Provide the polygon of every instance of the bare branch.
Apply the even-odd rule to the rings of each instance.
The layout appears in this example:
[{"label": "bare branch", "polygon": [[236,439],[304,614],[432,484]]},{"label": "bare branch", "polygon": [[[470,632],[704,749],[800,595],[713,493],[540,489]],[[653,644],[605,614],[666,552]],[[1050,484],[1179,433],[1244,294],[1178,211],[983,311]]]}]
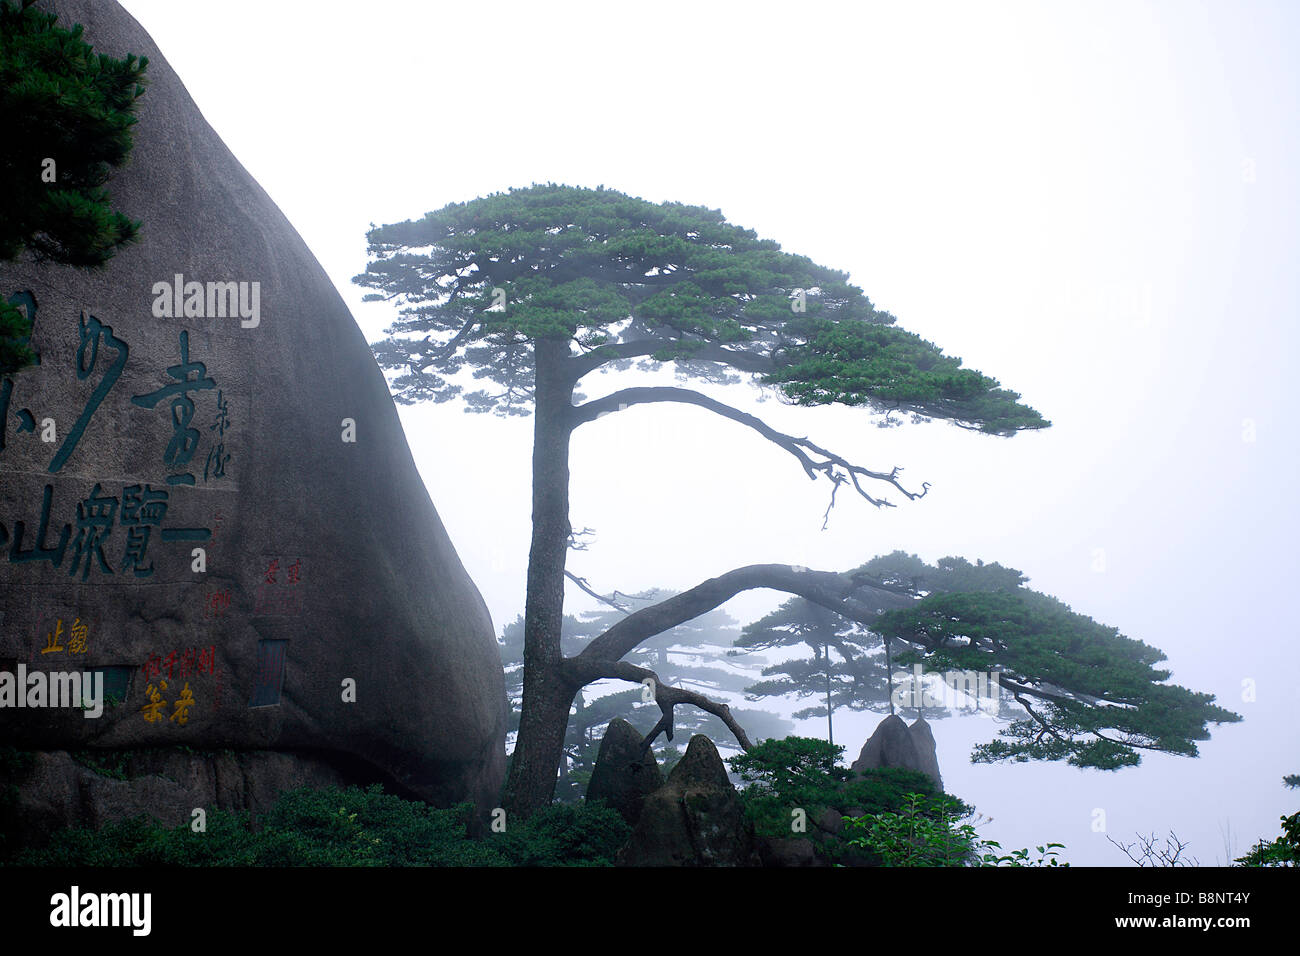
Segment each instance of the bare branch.
[{"label": "bare branch", "polygon": [[566,679],[582,686],[597,680],[609,678],[623,680],[643,685],[649,680],[662,715],[660,720],[644,739],[641,752],[646,752],[661,732],[671,741],[673,737],[673,708],[680,704],[689,704],[717,717],[728,727],[744,750],[748,751],[753,746],[745,731],[735,720],[726,704],[714,701],[696,692],[669,685],[662,681],[654,671],[624,661],[591,659],[584,659],[585,654],[564,661]]},{"label": "bare branch", "polygon": [[831,507],[834,503],[835,493],[842,482],[849,481],[861,497],[877,507],[894,507],[887,499],[874,497],[866,491],[860,480],[864,478],[883,482],[892,486],[912,501],[924,497],[931,485],[923,482],[921,492],[911,492],[898,481],[902,469],[896,466],[888,473],[874,471],[851,463],[842,457],[813,443],[806,438],[799,438],[776,431],[760,419],[693,390],[668,386],[627,388],[573,408],[571,420],[573,428],[609,413],[623,410],[631,405],[645,403],[682,403],[701,407],[757,431],[760,435],[793,455],[811,480],[823,474],[832,481]]},{"label": "bare branch", "polygon": [[832,472],[830,475],[833,485],[830,497],[826,511],[824,512],[822,530],[827,530],[830,514],[835,504],[836,494],[840,485],[846,480],[843,476]]},{"label": "bare branch", "polygon": [[[590,664],[602,669],[610,667],[646,640],[716,608],[744,590],[766,588],[795,594],[868,628],[883,611],[911,606],[915,596],[904,588],[881,585],[864,574],[842,574],[784,565],[752,565],[735,569],[656,604],[635,611],[591,641],[577,656],[566,660],[567,672],[576,680]],[[1045,731],[1059,738],[1057,732],[1029,707],[1019,694],[1048,702],[1076,700],[1071,694],[1047,687],[1023,685],[999,671],[999,685],[1009,690]],[[920,634],[910,638],[899,637],[894,639],[932,651],[939,645]],[[1132,746],[1155,750],[1137,742]]]},{"label": "bare branch", "polygon": [[1137,842],[1125,845],[1107,835],[1107,840],[1117,847],[1134,863],[1140,867],[1191,867],[1199,865],[1199,861],[1194,857],[1183,859],[1182,854],[1189,844],[1183,841],[1171,830],[1163,848],[1156,847],[1157,836],[1153,833],[1148,837],[1137,832]]},{"label": "bare branch", "polygon": [[1022,690],[1014,685],[1010,685],[1017,688],[1012,697],[1023,707],[1033,720],[1043,728],[1035,739],[1035,742],[1040,739],[1044,733],[1049,734],[1058,741],[1064,742],[1064,738],[1042,718],[1037,714],[1026,700],[1022,696]]},{"label": "bare branch", "polygon": [[914,598],[922,596],[916,587],[912,587],[886,583],[877,576],[863,570],[849,572],[850,579],[857,585],[865,585],[877,590],[885,591]]},{"label": "bare branch", "polygon": [[631,613],[627,607],[618,603],[613,597],[604,596],[596,592],[585,579],[578,576],[566,569],[564,575],[575,583],[579,588],[592,597],[605,604],[625,614]]},{"label": "bare branch", "polygon": [[882,610],[908,606],[913,602],[910,597],[857,582],[847,575],[775,564],[745,566],[708,580],[693,588],[633,613],[596,638],[578,656],[578,660],[617,661],[645,640],[717,607],[742,591],[758,588],[769,588],[798,595],[861,623],[869,624]]},{"label": "bare branch", "polygon": [[584,526],[581,530],[571,530],[568,537],[568,549],[576,551],[583,551],[588,550],[588,543],[579,539],[589,537],[595,534],[595,530]]}]

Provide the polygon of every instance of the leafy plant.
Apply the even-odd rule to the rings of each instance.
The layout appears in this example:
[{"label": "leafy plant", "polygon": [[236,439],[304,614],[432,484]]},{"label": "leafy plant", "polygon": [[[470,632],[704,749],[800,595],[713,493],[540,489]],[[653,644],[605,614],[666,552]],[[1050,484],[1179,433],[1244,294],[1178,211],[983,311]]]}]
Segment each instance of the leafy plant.
[{"label": "leafy plant", "polygon": [[[865,864],[875,860],[851,849],[839,820],[847,814],[867,814],[863,819],[904,808],[908,795],[919,793],[932,802],[925,808],[927,813],[945,812],[963,816],[974,810],[957,798],[937,792],[930,778],[919,772],[898,768],[872,770],[858,775],[836,763],[845,748],[818,739],[793,736],[762,741],[745,753],[730,758],[731,767],[747,785],[739,792],[742,805],[760,837],[785,838],[807,835],[818,855],[833,862],[849,860]],[[802,812],[805,830],[791,829],[798,810]]]},{"label": "leafy plant", "polygon": [[937,820],[928,813],[929,798],[925,794],[915,793],[907,796],[901,813],[890,812],[856,818],[846,817],[844,822],[849,829],[863,831],[860,835],[849,838],[848,844],[868,849],[879,856],[884,866],[964,866],[975,856],[977,839],[974,827],[969,824],[954,827],[942,812]]},{"label": "leafy plant", "polygon": [[617,811],[598,805],[579,805],[555,803],[535,813],[517,826],[508,826],[504,833],[492,835],[487,842],[492,849],[503,856],[508,865],[532,867],[541,866],[612,866],[615,854],[629,839],[632,830]]},{"label": "leafy plant", "polygon": [[1244,866],[1268,867],[1275,866],[1293,867],[1300,864],[1300,811],[1288,817],[1281,817],[1283,833],[1280,837],[1272,841],[1261,840],[1244,856],[1235,861]]},{"label": "leafy plant", "polygon": [[[5,132],[5,150],[0,162],[0,261],[16,259],[25,249],[39,258],[79,266],[99,266],[136,237],[140,225],[114,209],[104,185],[112,167],[121,166],[131,150],[135,100],[142,94],[147,60],[129,55],[121,60],[95,53],[82,39],[82,25],[59,26],[55,15],[34,9],[35,0],[0,0],[0,126]],[[8,374],[35,363],[36,355],[29,345],[33,318],[10,301],[0,301],[0,374]]]},{"label": "leafy plant", "polygon": [[604,807],[550,806],[502,832],[474,838],[470,832],[475,809],[467,803],[443,810],[386,793],[377,783],[364,790],[357,787],[296,790],[284,793],[253,829],[248,812],[208,809],[205,830],[195,833],[187,822],[170,828],[144,816],[111,824],[97,830],[68,828],[56,834],[47,847],[19,852],[13,864],[25,866],[313,866],[609,866],[631,830],[617,813]]},{"label": "leafy plant", "polygon": [[861,833],[848,839],[849,844],[867,849],[879,856],[884,866],[1069,866],[1056,858],[1064,844],[1050,843],[1036,847],[1038,856],[1031,858],[1027,848],[1004,853],[999,842],[980,839],[973,824],[956,822],[964,818],[954,813],[950,803],[919,793],[908,794],[901,812],[890,812],[858,818],[845,817],[846,826]]}]

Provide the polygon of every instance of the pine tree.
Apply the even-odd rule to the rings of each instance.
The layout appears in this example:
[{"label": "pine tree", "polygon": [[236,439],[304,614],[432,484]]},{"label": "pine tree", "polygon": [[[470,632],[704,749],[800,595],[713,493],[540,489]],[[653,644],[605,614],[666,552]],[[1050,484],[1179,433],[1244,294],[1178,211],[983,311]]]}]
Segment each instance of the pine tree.
[{"label": "pine tree", "polygon": [[[625,618],[571,658],[560,647],[569,540],[569,450],[573,432],[598,418],[638,404],[668,402],[692,405],[753,430],[794,458],[809,477],[828,479],[833,492],[843,485],[878,507],[890,505],[879,487],[915,500],[926,493],[905,487],[898,470],[871,470],[693,389],[631,386],[576,405],[579,381],[596,371],[626,368],[629,362],[673,363],[681,374],[712,383],[738,383],[746,375],[800,405],[839,403],[921,420],[936,418],[988,434],[1008,436],[1050,424],[1015,393],[897,325],[840,272],[818,265],[725,220],[719,211],[673,203],[656,204],[611,190],[545,185],[450,205],[416,220],[374,227],[367,236],[372,260],[354,282],[378,290],[366,299],[399,301],[401,316],[374,350],[400,403],[463,398],[469,410],[534,415],[532,530],[524,621],[524,681],[521,725],[506,790],[506,808],[526,814],[550,802],[574,694],[596,680],[651,681],[661,716],[652,736],[672,728],[674,707],[687,704],[715,714],[746,748],[749,740],[726,706],[694,691],[666,685],[652,670],[622,659],[644,641],[753,587],[770,587],[840,607],[844,583],[840,575],[781,565],[738,568]],[[465,373],[489,386],[465,392]]]},{"label": "pine tree", "polygon": [[[902,551],[876,557],[847,575],[860,586],[893,591],[903,599],[867,623],[796,598],[746,628],[737,646],[762,648],[825,643],[838,651],[845,663],[829,669],[835,681],[830,706],[881,710],[893,696],[895,685],[884,686],[894,668],[920,665],[932,685],[953,674],[961,675],[960,694],[972,693],[968,675],[986,674],[986,688],[998,687],[998,701],[977,701],[982,711],[1010,720],[1000,739],[975,747],[974,762],[1064,760],[1076,766],[1112,769],[1139,764],[1141,750],[1196,756],[1195,741],[1209,738],[1207,724],[1239,721],[1242,717],[1213,704],[1214,697],[1166,683],[1171,672],[1153,667],[1166,655],[1072,610],[1057,599],[1026,587],[1027,577],[1017,569],[947,556],[932,566]],[[764,675],[781,675],[748,688],[749,698],[791,694],[804,697],[820,693],[827,673],[824,655],[765,668]],[[961,712],[944,708],[926,708],[927,719]],[[796,717],[813,716],[821,707],[795,713]]]},{"label": "pine tree", "polygon": [[[27,250],[37,258],[89,268],[104,264],[117,249],[136,238],[140,224],[113,209],[105,184],[112,169],[124,163],[131,149],[135,102],[142,93],[147,57],[118,59],[97,54],[82,39],[83,26],[60,27],[56,16],[34,9],[35,0],[0,0],[0,125],[6,142],[0,153],[0,261],[12,261]],[[0,302],[0,374],[8,374],[32,363],[34,355],[27,343],[32,332],[31,315],[11,302]]]},{"label": "pine tree", "polygon": [[[751,701],[771,696],[821,697],[822,703],[793,712],[797,720],[826,715],[828,741],[834,743],[833,724],[834,711],[841,708],[894,713],[899,692],[911,689],[895,679],[900,653],[906,658],[907,645],[891,641],[863,624],[797,596],[783,603],[778,609],[745,627],[736,647],[757,650],[805,646],[813,653],[766,666],[762,674],[769,679],[747,687],[746,695]],[[898,551],[875,558],[849,573],[888,589],[904,590],[918,598],[936,591],[1018,589],[1025,579],[1020,572],[996,564],[970,563],[963,558],[946,557],[932,567],[916,556]],[[947,705],[925,706],[920,688],[900,695],[917,717],[944,718],[953,714]]]}]

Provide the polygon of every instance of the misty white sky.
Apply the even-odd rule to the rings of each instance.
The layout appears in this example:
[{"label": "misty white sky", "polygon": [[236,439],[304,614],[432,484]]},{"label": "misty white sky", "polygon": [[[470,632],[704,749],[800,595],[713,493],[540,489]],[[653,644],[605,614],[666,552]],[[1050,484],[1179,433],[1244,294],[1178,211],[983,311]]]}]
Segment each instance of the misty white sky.
[{"label": "misty white sky", "polygon": [[[1034,587],[1167,653],[1174,680],[1244,715],[1244,723],[1214,727],[1198,759],[1145,755],[1141,767],[1112,773],[1039,765],[970,765],[971,744],[992,739],[994,724],[972,716],[935,725],[946,787],[995,820],[980,832],[1013,848],[1056,840],[1074,864],[1127,863],[1091,824],[1102,808],[1111,837],[1175,830],[1204,866],[1241,854],[1297,804],[1280,777],[1300,771],[1300,662],[1293,605],[1297,538],[1294,358],[1298,347],[1299,6],[1283,3],[656,4],[651,12],[610,4],[492,4],[122,0],[158,43],[213,126],[299,229],[373,341],[395,314],[391,305],[361,304],[366,229],[514,186],[553,181],[720,208],[730,220],[850,276],[904,326],[1019,392],[1054,423],[1046,432],[996,440],[937,423],[880,431],[863,410],[754,405],[774,427],[807,437],[871,468],[905,467],[905,480],[933,483],[926,499],[881,512],[842,493],[828,530],[820,531],[827,492],[775,446],[700,409],[642,406],[579,430],[573,451],[572,523],[597,529],[594,546],[570,564],[601,590],[689,586],[733,567],[767,560],[839,571],[899,547],[932,561],[948,553],[1022,568]],[[507,421],[445,405],[402,410],[407,434],[436,505],[499,628],[521,612],[528,541],[531,419]],[[836,721],[851,760],[879,717],[868,714]],[[732,601],[727,610],[747,622],[781,600],[769,592]],[[620,386],[595,375],[583,384],[593,397]],[[825,721],[807,721],[801,731],[821,736]]]}]

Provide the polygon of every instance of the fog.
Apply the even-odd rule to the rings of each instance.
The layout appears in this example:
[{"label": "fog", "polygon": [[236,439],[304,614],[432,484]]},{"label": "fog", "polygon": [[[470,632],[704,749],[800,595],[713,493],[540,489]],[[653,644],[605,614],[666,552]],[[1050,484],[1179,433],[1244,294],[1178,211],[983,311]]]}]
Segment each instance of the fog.
[{"label": "fog", "polygon": [[[744,388],[705,390],[872,469],[902,466],[909,488],[932,483],[926,498],[881,510],[842,491],[823,531],[829,484],[810,481],[790,456],[753,433],[694,407],[646,406],[608,417],[577,431],[572,454],[571,523],[597,532],[569,566],[601,591],[688,587],[734,567],[764,561],[841,571],[892,550],[1002,562],[1078,611],[1166,652],[1173,682],[1215,697],[1245,720],[1214,727],[1196,759],[1144,753],[1141,766],[1112,773],[1043,764],[971,765],[969,751],[1000,726],[972,715],[934,724],[945,787],[995,819],[979,832],[1012,848],[1059,841],[1074,865],[1128,864],[1106,838],[1175,831],[1204,866],[1238,857],[1296,807],[1280,778],[1300,771],[1300,655],[1287,593],[1295,593],[1297,522],[1294,365],[1300,297],[1297,190],[1300,9],[1284,3],[830,4],[769,5],[443,4],[122,0],[153,36],[217,132],[298,228],[373,341],[396,314],[393,304],[361,304],[366,229],[503,189],[551,181],[707,206],[823,265],[842,270],[906,327],[1015,390],[1053,422],[1051,429],[1000,440],[937,423],[878,429],[864,409],[787,407]],[[401,408],[408,439],[435,504],[499,629],[522,611],[529,535],[531,420],[468,415],[457,403]],[[854,758],[880,715],[836,713],[836,737]],[[726,610],[747,623],[784,599],[767,591],[737,597]],[[624,383],[594,374],[582,386],[594,398]],[[825,719],[802,722],[800,733],[823,736]],[[595,606],[571,588],[569,611]]]}]

